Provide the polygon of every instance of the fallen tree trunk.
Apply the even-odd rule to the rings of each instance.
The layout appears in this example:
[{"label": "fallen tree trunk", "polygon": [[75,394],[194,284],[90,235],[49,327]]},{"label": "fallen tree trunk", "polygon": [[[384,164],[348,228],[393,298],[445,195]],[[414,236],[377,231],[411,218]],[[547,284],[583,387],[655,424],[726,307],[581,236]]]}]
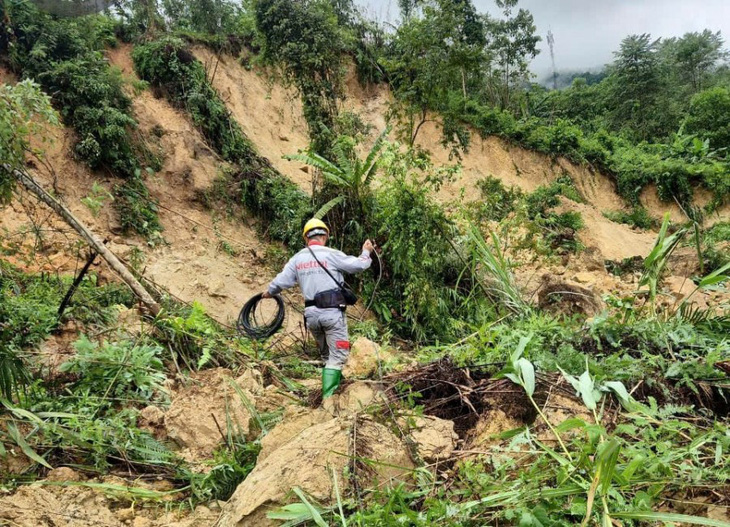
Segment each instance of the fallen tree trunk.
[{"label": "fallen tree trunk", "polygon": [[118,258],[106,247],[101,239],[91,231],[64,206],[46,191],[28,174],[18,170],[14,170],[3,167],[25,188],[36,196],[51,208],[83,238],[93,250],[97,252],[130,288],[143,304],[154,316],[160,312],[160,306],[149,293]]}]

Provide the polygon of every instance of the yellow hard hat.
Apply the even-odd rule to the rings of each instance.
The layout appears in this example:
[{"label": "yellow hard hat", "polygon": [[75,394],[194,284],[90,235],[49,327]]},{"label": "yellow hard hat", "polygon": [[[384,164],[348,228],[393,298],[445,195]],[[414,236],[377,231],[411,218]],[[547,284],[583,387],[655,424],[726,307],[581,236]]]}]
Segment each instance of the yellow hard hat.
[{"label": "yellow hard hat", "polygon": [[329,229],[325,223],[319,219],[313,218],[306,223],[303,230],[303,235],[306,240],[308,232],[318,229],[323,229],[329,237]]}]

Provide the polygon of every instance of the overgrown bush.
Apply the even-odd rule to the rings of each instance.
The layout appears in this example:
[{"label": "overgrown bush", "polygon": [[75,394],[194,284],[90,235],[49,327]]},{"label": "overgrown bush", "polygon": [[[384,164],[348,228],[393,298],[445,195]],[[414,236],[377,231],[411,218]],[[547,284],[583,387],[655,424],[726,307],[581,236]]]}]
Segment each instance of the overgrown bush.
[{"label": "overgrown bush", "polygon": [[510,187],[508,190],[499,179],[489,176],[478,181],[476,186],[480,189],[481,199],[478,203],[478,209],[477,214],[480,220],[500,221],[506,218],[509,214],[515,210],[518,200],[522,197],[522,192],[516,187]]},{"label": "overgrown bush", "polygon": [[590,163],[598,169],[606,172],[614,178],[619,194],[633,204],[638,205],[641,190],[651,183],[656,185],[662,200],[672,200],[675,196],[682,204],[688,204],[693,197],[692,185],[701,184],[713,192],[718,204],[730,194],[727,174],[730,170],[727,161],[698,158],[688,158],[671,150],[660,144],[634,144],[625,139],[602,128],[595,131],[586,131],[566,120],[558,119],[553,125],[536,118],[517,120],[510,113],[491,107],[481,105],[475,101],[469,101],[465,106],[462,118],[484,136],[495,135],[548,155],[561,155],[577,163]]},{"label": "overgrown bush", "polygon": [[[59,109],[65,124],[75,130],[77,137],[75,148],[76,154],[93,168],[105,168],[117,176],[128,180],[137,179],[136,185],[142,185],[140,159],[146,147],[133,136],[137,124],[131,113],[131,100],[123,93],[120,73],[110,68],[100,51],[112,41],[109,19],[102,17],[88,17],[77,19],[56,19],[40,11],[28,1],[9,2],[7,14],[12,34],[9,45],[8,59],[12,68],[26,78],[35,79],[52,98],[54,105]],[[134,221],[125,223],[125,227],[135,228],[140,225],[140,232],[146,234],[160,227],[157,222],[147,222],[147,229]],[[146,200],[140,200],[134,207],[144,210],[144,216],[157,216],[154,209]]]},{"label": "overgrown bush", "polygon": [[107,397],[111,400],[120,400],[125,399],[149,401],[162,391],[162,384],[166,378],[161,358],[162,348],[153,344],[138,343],[128,340],[121,340],[114,342],[95,343],[83,336],[73,345],[77,353],[71,360],[61,365],[60,371],[79,375],[74,387],[80,394],[86,392]]}]

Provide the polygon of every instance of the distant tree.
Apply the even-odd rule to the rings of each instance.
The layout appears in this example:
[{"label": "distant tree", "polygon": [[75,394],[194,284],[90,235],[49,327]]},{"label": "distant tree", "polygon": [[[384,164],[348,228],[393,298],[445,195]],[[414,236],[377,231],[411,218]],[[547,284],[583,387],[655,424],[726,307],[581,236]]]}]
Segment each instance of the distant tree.
[{"label": "distant tree", "polygon": [[483,17],[487,36],[486,50],[490,58],[490,74],[489,93],[493,103],[504,109],[509,107],[513,91],[528,81],[531,75],[529,68],[529,61],[538,55],[539,51],[537,47],[542,38],[536,34],[536,28],[532,14],[528,11],[521,8],[513,15],[513,11],[518,4],[518,0],[495,0],[498,7],[502,9],[503,19],[497,19],[487,16]]},{"label": "distant tree", "polygon": [[627,36],[623,39],[619,51],[614,53],[615,57],[610,77],[612,88],[612,99],[611,103],[613,122],[620,126],[628,124],[634,128],[642,139],[646,139],[649,134],[646,123],[649,115],[663,86],[663,78],[658,53],[660,39],[653,40],[649,34]]},{"label": "distant tree", "polygon": [[709,76],[721,61],[728,58],[728,52],[723,49],[724,41],[719,31],[714,33],[707,29],[702,32],[687,33],[679,39],[675,38],[666,40],[663,45],[665,54],[670,62],[672,67],[676,69],[682,81],[690,86],[692,94],[700,91],[706,87]]},{"label": "distant tree", "polygon": [[422,4],[419,12],[399,26],[384,63],[396,97],[395,111],[406,125],[404,131],[410,144],[414,144],[421,126],[426,122],[429,110],[442,110],[451,93],[458,93],[464,100],[471,90],[479,89],[482,77],[481,65],[484,58],[484,48],[486,41],[480,18],[469,0],[433,0]]},{"label": "distant tree", "polygon": [[730,152],[730,89],[723,87],[716,87],[697,94],[692,98],[686,122],[686,131],[699,136],[710,141],[710,145],[714,149],[727,148]]}]

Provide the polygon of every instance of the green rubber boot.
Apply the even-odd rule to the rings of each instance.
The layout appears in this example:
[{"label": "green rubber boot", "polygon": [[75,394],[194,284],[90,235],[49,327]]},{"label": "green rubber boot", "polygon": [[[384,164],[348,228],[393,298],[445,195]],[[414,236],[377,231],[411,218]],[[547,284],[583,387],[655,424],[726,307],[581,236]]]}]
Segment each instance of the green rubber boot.
[{"label": "green rubber boot", "polygon": [[322,374],[322,398],[324,399],[329,397],[334,394],[340,383],[342,376],[342,372],[336,369],[324,368]]}]

